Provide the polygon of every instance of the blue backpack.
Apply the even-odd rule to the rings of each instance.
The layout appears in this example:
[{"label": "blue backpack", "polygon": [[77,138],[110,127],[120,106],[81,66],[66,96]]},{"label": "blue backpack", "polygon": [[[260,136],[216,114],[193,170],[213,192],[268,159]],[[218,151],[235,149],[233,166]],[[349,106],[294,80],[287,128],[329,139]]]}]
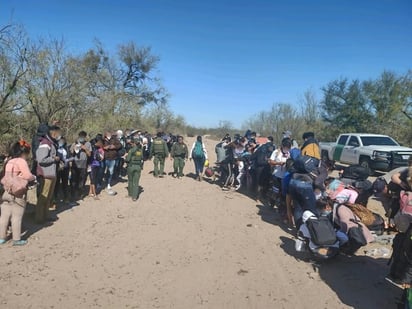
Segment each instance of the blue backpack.
[{"label": "blue backpack", "polygon": [[204,158],[203,145],[202,143],[197,141],[193,150],[192,157],[197,159]]}]

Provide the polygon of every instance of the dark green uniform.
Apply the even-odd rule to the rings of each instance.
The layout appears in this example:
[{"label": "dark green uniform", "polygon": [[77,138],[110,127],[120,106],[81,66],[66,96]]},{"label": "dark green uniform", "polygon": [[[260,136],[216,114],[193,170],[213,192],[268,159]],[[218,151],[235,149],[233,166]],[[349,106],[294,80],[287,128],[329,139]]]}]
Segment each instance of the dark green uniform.
[{"label": "dark green uniform", "polygon": [[[164,172],[165,160],[166,158],[169,154],[167,145],[165,141],[160,137],[156,137],[153,141],[151,147],[150,155],[151,159],[153,156],[154,170],[154,176],[156,177],[160,176],[163,177]],[[160,164],[160,169],[159,167]]]},{"label": "dark green uniform", "polygon": [[141,145],[131,147],[127,156],[126,161],[128,164],[127,173],[128,171],[128,195],[135,200],[139,197],[140,191],[139,186],[139,182],[143,165],[143,150]]},{"label": "dark green uniform", "polygon": [[174,168],[174,174],[178,177],[183,177],[183,170],[185,165],[185,161],[188,157],[188,148],[186,144],[177,142],[173,144],[171,151],[171,155],[174,160],[173,164]]}]

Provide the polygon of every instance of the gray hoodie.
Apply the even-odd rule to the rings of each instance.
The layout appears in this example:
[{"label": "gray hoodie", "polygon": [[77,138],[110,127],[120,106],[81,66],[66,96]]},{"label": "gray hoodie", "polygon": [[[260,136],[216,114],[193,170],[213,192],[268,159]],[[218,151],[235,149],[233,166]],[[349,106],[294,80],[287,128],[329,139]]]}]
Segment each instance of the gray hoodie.
[{"label": "gray hoodie", "polygon": [[37,167],[37,175],[46,178],[51,179],[56,177],[57,165],[55,158],[57,154],[56,148],[54,144],[48,136],[41,138],[39,146],[36,152],[36,160],[38,164]]}]

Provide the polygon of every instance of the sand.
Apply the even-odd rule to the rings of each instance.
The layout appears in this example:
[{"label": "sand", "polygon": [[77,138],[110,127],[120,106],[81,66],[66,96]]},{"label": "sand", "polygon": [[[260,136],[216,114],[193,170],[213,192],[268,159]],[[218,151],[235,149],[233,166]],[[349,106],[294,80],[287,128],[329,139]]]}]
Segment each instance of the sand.
[{"label": "sand", "polygon": [[[87,198],[76,207],[69,209],[60,208],[56,213],[59,219],[52,226],[37,228],[27,220],[25,225],[29,230],[29,245],[18,248],[7,244],[0,247],[0,308],[231,308],[393,308],[402,291],[385,283],[384,276],[388,273],[387,258],[365,256],[363,248],[355,257],[340,256],[325,263],[314,263],[308,255],[294,252],[293,233],[281,224],[276,212],[237,192],[224,192],[217,186],[206,181],[198,182],[191,178],[175,179],[169,176],[163,179],[156,179],[150,174],[152,163],[146,162],[141,181],[144,191],[137,203],[126,197],[126,183],[119,183],[114,188],[119,193],[115,197],[103,193],[99,201]],[[213,151],[215,142],[206,140],[213,163],[215,158]],[[185,172],[193,172],[194,164],[188,161]],[[171,172],[171,161],[167,160],[166,171]],[[29,216],[33,208],[28,207]]]}]

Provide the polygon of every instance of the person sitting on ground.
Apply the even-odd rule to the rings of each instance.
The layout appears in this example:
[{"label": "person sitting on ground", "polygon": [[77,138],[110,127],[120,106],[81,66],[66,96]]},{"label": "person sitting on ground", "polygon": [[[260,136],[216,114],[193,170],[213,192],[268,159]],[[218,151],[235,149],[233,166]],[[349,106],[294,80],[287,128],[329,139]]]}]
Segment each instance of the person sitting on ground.
[{"label": "person sitting on ground", "polygon": [[185,162],[188,159],[189,153],[187,145],[185,144],[182,136],[178,136],[177,143],[174,143],[171,149],[170,158],[173,162],[173,166],[174,170],[173,175],[174,178],[179,178],[184,177],[183,170],[184,170]]},{"label": "person sitting on ground", "polygon": [[[12,195],[11,193],[7,192],[7,187],[1,198],[0,234],[0,244],[3,244],[7,242],[7,229],[11,220],[13,243],[14,246],[21,246],[26,244],[28,240],[21,240],[21,230],[22,220],[27,202],[27,194],[23,192],[23,195],[19,196]],[[28,182],[33,182],[37,177],[31,173],[27,162],[30,152],[30,145],[23,140],[14,144],[11,149],[10,154],[11,159],[7,161],[3,172],[12,174],[16,177],[20,177],[24,179]]]}]

